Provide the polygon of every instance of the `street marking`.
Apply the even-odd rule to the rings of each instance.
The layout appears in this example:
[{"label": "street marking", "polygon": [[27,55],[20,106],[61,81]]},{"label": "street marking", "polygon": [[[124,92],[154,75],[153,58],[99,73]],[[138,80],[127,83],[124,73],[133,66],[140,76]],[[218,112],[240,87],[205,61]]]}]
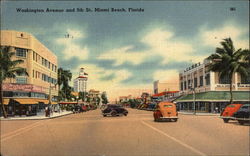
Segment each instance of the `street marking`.
[{"label": "street marking", "polygon": [[21,134],[38,126],[42,124],[44,121],[39,121],[37,122],[32,124],[28,126],[21,128],[9,133],[5,134],[1,136],[1,141],[5,141],[16,136]]},{"label": "street marking", "polygon": [[198,154],[202,156],[206,156],[206,154],[200,151],[189,145],[188,145],[185,143],[173,137],[162,131],[158,129],[143,121],[141,121],[142,123],[152,129],[165,136],[180,144],[185,147]]}]

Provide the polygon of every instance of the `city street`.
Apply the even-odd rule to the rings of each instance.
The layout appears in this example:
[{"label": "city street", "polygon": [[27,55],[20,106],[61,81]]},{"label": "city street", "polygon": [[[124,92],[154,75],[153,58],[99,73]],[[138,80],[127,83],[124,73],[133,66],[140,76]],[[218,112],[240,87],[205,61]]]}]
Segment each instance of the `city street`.
[{"label": "city street", "polygon": [[153,156],[180,155],[249,155],[249,126],[245,126],[239,125],[236,121],[232,121],[226,124],[217,116],[208,116],[180,115],[178,122],[153,122],[152,111],[137,110],[128,108],[129,113],[128,116],[110,117],[102,117],[100,109],[78,114],[67,115],[59,118],[44,120],[1,121],[1,154],[4,156],[31,156],[36,155],[43,156],[47,155],[56,156],[73,156],[77,155],[82,156]]}]

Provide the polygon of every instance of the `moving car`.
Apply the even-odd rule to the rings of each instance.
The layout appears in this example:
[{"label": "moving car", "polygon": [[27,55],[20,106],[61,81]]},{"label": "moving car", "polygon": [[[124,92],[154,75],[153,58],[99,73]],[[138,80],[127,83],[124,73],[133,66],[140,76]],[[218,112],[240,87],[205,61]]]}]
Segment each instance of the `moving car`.
[{"label": "moving car", "polygon": [[229,104],[222,112],[220,116],[226,124],[227,123],[228,123],[229,120],[234,120],[234,116],[233,118],[234,113],[238,111],[243,104]]},{"label": "moving car", "polygon": [[161,121],[165,120],[169,121],[173,121],[177,122],[178,118],[178,113],[176,109],[176,105],[174,103],[168,102],[160,102],[156,107],[156,108],[153,114],[154,118],[154,121]]},{"label": "moving car", "polygon": [[235,117],[235,121],[236,120],[242,125],[245,123],[250,123],[250,104],[246,104],[242,105],[238,111],[234,113],[233,117]]},{"label": "moving car", "polygon": [[102,111],[103,116],[106,117],[108,115],[114,116],[121,115],[127,116],[128,112],[127,110],[119,105],[113,104],[108,104]]}]

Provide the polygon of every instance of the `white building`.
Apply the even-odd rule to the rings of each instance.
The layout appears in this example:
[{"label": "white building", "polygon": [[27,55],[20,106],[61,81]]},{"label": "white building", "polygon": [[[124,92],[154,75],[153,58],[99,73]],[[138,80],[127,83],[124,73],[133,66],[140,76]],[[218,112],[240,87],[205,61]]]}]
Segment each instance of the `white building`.
[{"label": "white building", "polygon": [[87,84],[88,74],[84,72],[84,68],[80,68],[79,76],[75,79],[74,80],[74,91],[77,92],[86,92],[87,88]]}]

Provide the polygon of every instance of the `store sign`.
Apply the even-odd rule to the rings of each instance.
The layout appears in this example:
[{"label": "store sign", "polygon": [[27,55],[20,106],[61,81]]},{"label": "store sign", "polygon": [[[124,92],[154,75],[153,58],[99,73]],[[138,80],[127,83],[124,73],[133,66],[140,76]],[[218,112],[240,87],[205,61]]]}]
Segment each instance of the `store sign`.
[{"label": "store sign", "polygon": [[4,83],[3,86],[3,90],[6,91],[17,91],[32,92],[36,92],[45,93],[45,89],[44,87],[28,84],[20,84],[8,83]]}]

